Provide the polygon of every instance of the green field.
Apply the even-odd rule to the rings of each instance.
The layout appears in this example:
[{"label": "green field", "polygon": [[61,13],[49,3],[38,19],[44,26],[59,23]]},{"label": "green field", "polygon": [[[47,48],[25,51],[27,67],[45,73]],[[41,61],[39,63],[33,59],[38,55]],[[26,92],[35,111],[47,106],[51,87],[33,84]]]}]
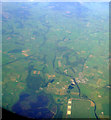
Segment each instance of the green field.
[{"label": "green field", "polygon": [[25,116],[31,118],[67,118],[67,105],[69,99],[72,99],[71,115],[68,116],[70,118],[109,118],[109,89],[111,88],[109,84],[109,29],[108,18],[109,20],[108,11],[108,3],[55,3],[50,3],[3,3],[2,24],[2,67],[2,71],[3,101],[2,103],[4,108],[20,115]]}]

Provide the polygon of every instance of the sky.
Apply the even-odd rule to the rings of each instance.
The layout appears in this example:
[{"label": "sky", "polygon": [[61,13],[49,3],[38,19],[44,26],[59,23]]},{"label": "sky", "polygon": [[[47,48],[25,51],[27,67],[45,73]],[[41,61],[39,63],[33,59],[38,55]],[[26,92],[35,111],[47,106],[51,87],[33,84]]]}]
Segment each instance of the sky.
[{"label": "sky", "polygon": [[110,2],[110,0],[0,0],[2,2],[82,2],[80,3],[85,2]]}]

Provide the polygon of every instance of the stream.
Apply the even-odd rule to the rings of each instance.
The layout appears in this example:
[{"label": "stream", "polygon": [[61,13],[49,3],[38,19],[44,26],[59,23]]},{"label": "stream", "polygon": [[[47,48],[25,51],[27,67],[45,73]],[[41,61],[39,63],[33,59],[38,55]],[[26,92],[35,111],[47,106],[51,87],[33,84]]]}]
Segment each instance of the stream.
[{"label": "stream", "polygon": [[[79,97],[83,99],[84,99],[81,95],[81,91],[79,86],[74,77],[66,74],[64,73],[60,73],[62,72],[55,71],[55,72],[69,77],[74,80],[75,83],[78,89],[79,93]],[[96,112],[96,105],[95,101],[87,97],[87,100],[89,100],[93,102],[94,104],[94,113],[97,120],[99,120],[99,119]]]}]

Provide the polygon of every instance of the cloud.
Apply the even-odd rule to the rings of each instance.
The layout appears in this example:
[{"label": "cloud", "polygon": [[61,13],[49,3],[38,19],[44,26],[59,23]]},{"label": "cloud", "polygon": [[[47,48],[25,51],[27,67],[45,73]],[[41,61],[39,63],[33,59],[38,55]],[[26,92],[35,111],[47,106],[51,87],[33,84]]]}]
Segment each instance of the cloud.
[{"label": "cloud", "polygon": [[110,2],[110,0],[0,0],[0,1],[5,2],[82,2],[80,3],[87,2]]}]

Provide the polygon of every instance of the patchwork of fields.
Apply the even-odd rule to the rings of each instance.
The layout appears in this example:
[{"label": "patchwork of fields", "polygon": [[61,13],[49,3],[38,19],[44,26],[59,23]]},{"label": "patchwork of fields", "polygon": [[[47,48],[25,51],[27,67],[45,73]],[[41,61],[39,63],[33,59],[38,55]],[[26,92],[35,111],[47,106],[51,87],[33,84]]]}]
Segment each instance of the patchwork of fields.
[{"label": "patchwork of fields", "polygon": [[[3,25],[2,32],[3,41],[2,42],[2,72],[3,80],[2,84],[3,88],[3,108],[24,116],[32,118],[100,118],[109,118],[109,89],[111,88],[109,84],[109,38],[108,9],[108,3],[55,3],[51,3],[3,3],[2,24]],[[69,108],[68,107],[68,101],[70,98],[72,102]],[[68,108],[72,112],[66,112]]]}]

